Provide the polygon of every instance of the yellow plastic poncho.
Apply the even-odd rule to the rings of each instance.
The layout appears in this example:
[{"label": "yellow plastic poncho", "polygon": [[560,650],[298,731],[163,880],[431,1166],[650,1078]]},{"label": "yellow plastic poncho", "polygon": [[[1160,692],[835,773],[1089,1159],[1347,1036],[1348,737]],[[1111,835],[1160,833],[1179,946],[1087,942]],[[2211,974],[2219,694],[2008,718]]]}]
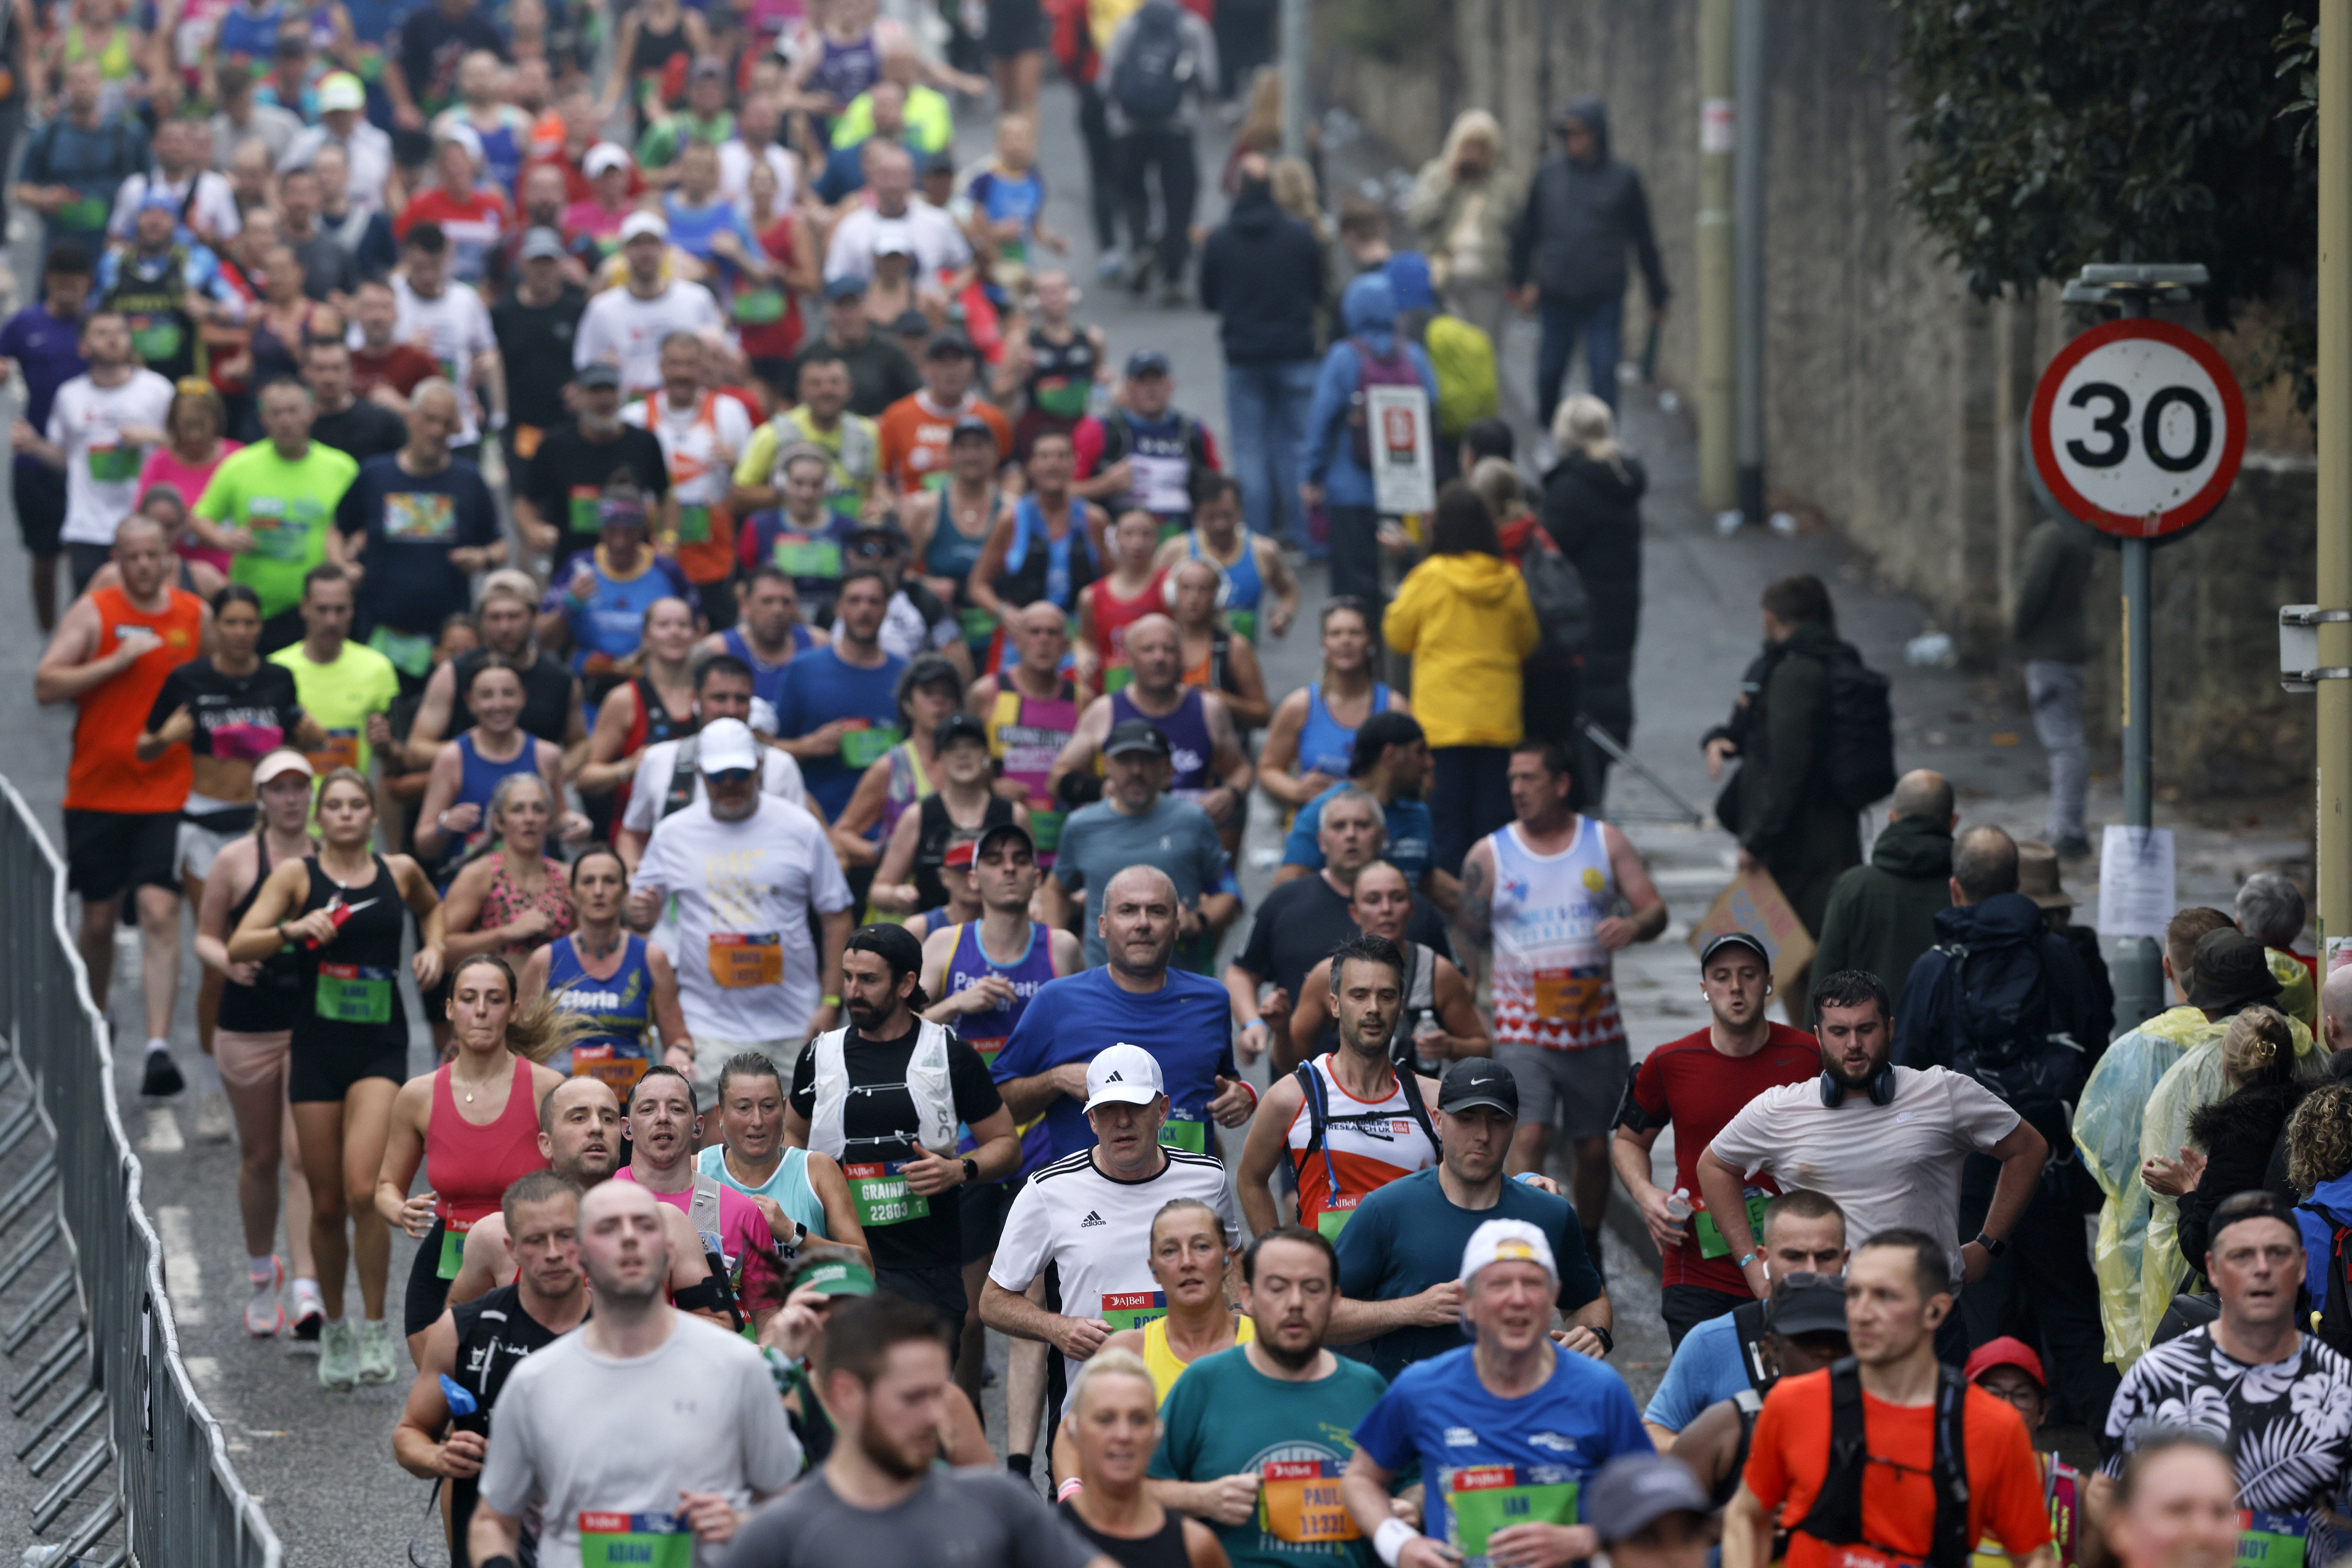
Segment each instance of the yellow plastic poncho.
[{"label": "yellow plastic poncho", "polygon": [[2264,952],[2271,973],[2282,986],[2272,1005],[2287,1016],[2301,1023],[2308,1029],[2316,1030],[2318,1016],[2316,996],[2310,973],[2294,954],[2271,947]]}]

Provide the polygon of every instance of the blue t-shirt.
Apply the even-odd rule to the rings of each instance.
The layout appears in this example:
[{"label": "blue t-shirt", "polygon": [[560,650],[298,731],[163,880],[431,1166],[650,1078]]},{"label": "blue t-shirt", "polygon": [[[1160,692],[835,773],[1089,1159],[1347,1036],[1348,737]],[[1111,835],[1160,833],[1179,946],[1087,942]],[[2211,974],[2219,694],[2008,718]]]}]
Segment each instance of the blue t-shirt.
[{"label": "blue t-shirt", "polygon": [[446,616],[466,611],[471,605],[467,574],[448,561],[450,550],[488,546],[501,537],[495,500],[476,465],[456,458],[437,473],[416,477],[403,470],[396,452],[366,459],[338,505],[336,526],[346,538],[364,533],[366,571],[358,593],[369,632],[379,626],[418,636],[436,636]]},{"label": "blue t-shirt", "polygon": [[[0,358],[16,361],[21,367],[28,388],[23,416],[37,431],[46,429],[57,391],[65,382],[87,372],[88,364],[79,350],[79,321],[57,319],[41,304],[16,310],[0,328]],[[17,466],[38,463],[39,459],[20,452],[16,458]]]},{"label": "blue t-shirt", "polygon": [[907,661],[887,654],[882,664],[871,669],[846,663],[832,647],[798,654],[786,666],[777,705],[778,735],[793,740],[841,718],[864,719],[868,728],[847,734],[835,755],[803,760],[801,766],[806,789],[821,803],[829,820],[837,819],[846,806],[865,769],[901,739],[895,689]]},{"label": "blue t-shirt", "polygon": [[[1429,1168],[1389,1183],[1364,1197],[1337,1240],[1340,1294],[1356,1300],[1398,1300],[1417,1294],[1435,1284],[1458,1279],[1463,1252],[1478,1226],[1491,1219],[1522,1219],[1538,1225],[1550,1239],[1561,1280],[1557,1303],[1563,1311],[1573,1311],[1602,1294],[1602,1282],[1588,1258],[1580,1225],[1567,1199],[1506,1179],[1497,1205],[1479,1211],[1458,1207],[1444,1194],[1439,1168]],[[1407,1365],[1444,1354],[1468,1342],[1459,1327],[1448,1325],[1403,1327],[1347,1349],[1393,1381]]]},{"label": "blue t-shirt", "polygon": [[121,183],[149,166],[149,143],[141,123],[126,115],[116,115],[86,129],[64,115],[53,119],[30,139],[16,179],[25,184],[63,185],[73,191],[73,198],[44,217],[44,230],[48,245],[63,239],[89,240],[94,256],[105,250],[104,234]]},{"label": "blue t-shirt", "polygon": [[[615,661],[633,655],[642,644],[644,615],[660,598],[674,597],[698,610],[698,595],[675,561],[646,551],[646,566],[627,579],[609,575],[597,562],[595,551],[581,552],[563,563],[551,576],[552,584],[541,605],[542,613],[562,612],[570,625],[573,644],[572,668],[581,672],[594,655]],[[568,590],[577,563],[585,560],[593,574],[593,589],[585,604],[572,602]]]},{"label": "blue t-shirt", "polygon": [[[1385,837],[1381,858],[1399,868],[1412,888],[1419,889],[1432,859],[1433,819],[1428,806],[1420,799],[1401,797],[1384,807]],[[1326,803],[1351,784],[1345,783],[1332,785],[1298,811],[1284,843],[1284,863],[1319,871],[1325,864],[1318,838],[1321,811]]]},{"label": "blue t-shirt", "polygon": [[[1038,1075],[1067,1063],[1087,1062],[1113,1043],[1139,1045],[1159,1062],[1171,1105],[1161,1142],[1200,1152],[1208,1150],[1208,1102],[1216,1095],[1216,1077],[1239,1078],[1231,1048],[1230,998],[1221,982],[1171,967],[1160,991],[1140,994],[1121,989],[1103,966],[1046,983],[1040,988],[992,1062],[992,1076],[998,1084]],[[1064,1094],[1053,1100],[1044,1118],[1049,1142],[1043,1159],[1025,1162],[1021,1175],[1038,1165],[1094,1146],[1097,1141],[1080,1100]]]},{"label": "blue t-shirt", "polygon": [[[747,221],[731,203],[720,198],[700,207],[690,206],[674,192],[663,198],[671,243],[707,263],[714,258],[714,240],[721,232],[733,233],[747,255],[762,255],[759,240]],[[722,258],[719,264],[726,276],[732,279],[739,270],[735,262]]]},{"label": "blue t-shirt", "polygon": [[1034,164],[1019,179],[1008,175],[992,163],[971,177],[964,193],[991,223],[1001,223],[1009,219],[1018,221],[1018,238],[1000,244],[1008,259],[1025,259],[1027,245],[1034,240],[1036,223],[1046,202],[1046,190],[1041,170]]},{"label": "blue t-shirt", "polygon": [[1070,814],[1056,847],[1053,872],[1067,891],[1085,887],[1085,908],[1082,924],[1085,963],[1097,966],[1107,962],[1107,946],[1097,928],[1103,891],[1118,872],[1135,864],[1154,866],[1171,879],[1181,904],[1191,907],[1203,893],[1237,891],[1229,862],[1213,821],[1200,805],[1163,795],[1145,814],[1124,813],[1108,801],[1099,801]]},{"label": "blue t-shirt", "polygon": [[1694,1326],[1675,1351],[1666,1373],[1645,1410],[1644,1420],[1679,1433],[1709,1406],[1752,1386],[1743,1366],[1734,1315],[1726,1313]]},{"label": "blue t-shirt", "polygon": [[[1454,1542],[1451,1495],[1456,1477],[1475,1484],[1465,1490],[1580,1487],[1619,1454],[1654,1452],[1622,1379],[1605,1363],[1558,1348],[1553,1375],[1539,1388],[1516,1398],[1498,1397],[1486,1387],[1474,1366],[1475,1347],[1466,1346],[1403,1369],[1354,1432],[1357,1442],[1371,1458],[1394,1474],[1418,1464],[1425,1488],[1423,1533],[1440,1542]],[[1547,1511],[1560,1494],[1536,1492],[1523,1510],[1489,1500],[1485,1510],[1507,1521],[1517,1511],[1524,1521],[1581,1522],[1584,1516],[1580,1494],[1560,1513]],[[1485,1553],[1465,1549],[1480,1541],[1463,1542],[1466,1568],[1484,1568]]]}]

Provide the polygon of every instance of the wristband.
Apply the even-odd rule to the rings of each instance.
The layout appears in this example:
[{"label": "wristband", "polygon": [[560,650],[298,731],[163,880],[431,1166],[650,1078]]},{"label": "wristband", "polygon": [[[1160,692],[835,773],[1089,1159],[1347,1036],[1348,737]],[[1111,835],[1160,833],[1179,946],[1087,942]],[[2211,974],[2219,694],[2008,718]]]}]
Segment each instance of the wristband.
[{"label": "wristband", "polygon": [[1590,1332],[1593,1333],[1600,1341],[1602,1346],[1604,1356],[1613,1352],[1613,1336],[1607,1327],[1597,1325],[1586,1325]]},{"label": "wristband", "polygon": [[1061,1483],[1056,1491],[1055,1500],[1057,1503],[1065,1502],[1083,1489],[1084,1484],[1081,1479],[1073,1477]]},{"label": "wristband", "polygon": [[[1395,1568],[1404,1545],[1418,1534],[1413,1527],[1402,1520],[1392,1517],[1382,1521],[1374,1532],[1372,1542],[1376,1554],[1388,1568]],[[481,1568],[489,1568],[489,1564],[483,1564]]]},{"label": "wristband", "polygon": [[841,1005],[841,996],[836,994],[827,994],[821,996],[821,1005],[838,1009]]},{"label": "wristband", "polygon": [[1739,1269],[1744,1272],[1746,1267],[1759,1257],[1759,1252],[1755,1249],[1751,1249],[1740,1258],[1736,1266]]}]

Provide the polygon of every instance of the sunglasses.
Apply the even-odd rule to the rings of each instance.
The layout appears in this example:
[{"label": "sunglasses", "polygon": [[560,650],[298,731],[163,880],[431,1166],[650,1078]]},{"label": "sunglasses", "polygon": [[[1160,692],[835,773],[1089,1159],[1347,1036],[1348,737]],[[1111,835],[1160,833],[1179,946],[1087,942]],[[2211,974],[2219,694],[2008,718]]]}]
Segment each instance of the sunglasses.
[{"label": "sunglasses", "polygon": [[730,768],[707,773],[706,778],[714,783],[730,785],[738,785],[750,782],[754,775],[753,770],[746,768]]},{"label": "sunglasses", "polygon": [[896,542],[888,540],[869,540],[855,541],[847,546],[845,553],[856,559],[877,559],[895,555],[899,552]]}]

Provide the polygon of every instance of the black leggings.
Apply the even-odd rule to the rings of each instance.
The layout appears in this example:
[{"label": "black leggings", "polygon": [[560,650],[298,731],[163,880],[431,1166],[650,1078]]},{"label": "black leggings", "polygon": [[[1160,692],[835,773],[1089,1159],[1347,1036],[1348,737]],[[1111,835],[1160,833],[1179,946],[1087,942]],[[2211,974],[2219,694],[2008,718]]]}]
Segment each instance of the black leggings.
[{"label": "black leggings", "polygon": [[1118,145],[1108,127],[1105,100],[1095,83],[1080,84],[1078,126],[1085,147],[1088,175],[1090,211],[1098,250],[1107,252],[1118,247],[1117,221],[1120,207],[1121,163]]}]

